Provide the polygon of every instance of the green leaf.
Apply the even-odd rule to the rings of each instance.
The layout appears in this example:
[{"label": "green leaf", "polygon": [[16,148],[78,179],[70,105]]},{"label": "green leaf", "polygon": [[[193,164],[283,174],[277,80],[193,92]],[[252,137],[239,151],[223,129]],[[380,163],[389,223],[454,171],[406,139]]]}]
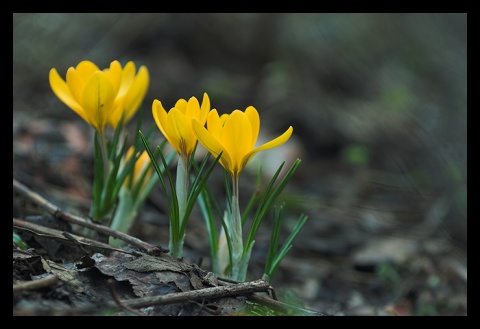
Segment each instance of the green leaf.
[{"label": "green leaf", "polygon": [[271,180],[266,189],[262,194],[252,223],[250,227],[246,242],[244,246],[245,249],[249,247],[249,246],[253,241],[260,225],[263,219],[271,204],[275,200],[268,196],[277,178],[285,163],[284,161],[279,167],[274,175]]},{"label": "green leaf", "polygon": [[300,164],[301,160],[297,158],[288,171],[278,185],[271,191],[272,188],[285,162],[282,163],[272,178],[267,188],[263,193],[256,211],[253,222],[246,240],[245,249],[252,242],[256,234],[261,222],[271,207],[273,203],[282,191]]},{"label": "green leaf", "polygon": [[97,132],[95,132],[94,139],[94,172],[93,189],[92,194],[93,192],[93,207],[91,215],[94,220],[100,218],[99,213],[101,209],[101,204],[103,185],[103,161],[100,149],[99,142],[99,137]]},{"label": "green leaf", "polygon": [[280,249],[278,249],[278,243],[280,232],[281,224],[283,216],[283,206],[282,206],[279,213],[278,217],[274,217],[275,219],[274,225],[272,228],[272,236],[267,257],[267,261],[265,266],[264,277],[267,281],[271,281],[277,268],[292,246],[293,241],[303,227],[308,217],[303,214],[300,216],[291,232]]},{"label": "green leaf", "polygon": [[28,248],[28,246],[27,245],[17,233],[13,232],[13,243],[19,247],[19,248],[23,250],[27,250]]},{"label": "green leaf", "polygon": [[[219,236],[213,210],[215,210],[218,217],[223,218],[222,212],[218,203],[212,192],[205,183],[198,197],[198,201],[202,214],[205,224],[207,232],[209,239],[211,255],[212,266],[215,273],[219,273],[218,262]],[[194,160],[190,162],[192,162],[192,166],[196,173],[197,173],[196,178],[200,177],[199,176],[200,169]]]},{"label": "green leaf", "polygon": [[[152,152],[145,137],[141,131],[139,131],[140,136],[147,152],[151,160],[157,174],[160,180],[163,193],[167,200],[167,204],[169,211],[169,217],[172,236],[169,238],[174,242],[178,241],[181,236],[177,233],[179,233],[179,217],[178,200],[175,192],[175,188],[167,161],[164,156],[162,150],[161,145],[157,147],[158,154],[161,158],[162,162],[163,170],[159,166],[155,156]],[[163,172],[166,172],[169,182],[169,188],[167,185],[163,176]],[[176,154],[173,150],[170,154]]]},{"label": "green leaf", "polygon": [[192,210],[195,203],[199,195],[202,191],[210,175],[217,164],[222,154],[221,152],[217,157],[207,168],[205,173],[204,173],[206,165],[211,154],[207,154],[204,158],[200,167],[193,181],[192,186],[189,192],[187,199],[187,205],[185,213],[185,217],[182,223],[181,232],[185,232],[187,222]]},{"label": "green leaf", "polygon": [[246,219],[255,205],[258,201],[260,197],[260,193],[262,180],[262,167],[260,164],[257,176],[257,181],[256,188],[249,200],[242,214],[242,227],[245,223]]}]

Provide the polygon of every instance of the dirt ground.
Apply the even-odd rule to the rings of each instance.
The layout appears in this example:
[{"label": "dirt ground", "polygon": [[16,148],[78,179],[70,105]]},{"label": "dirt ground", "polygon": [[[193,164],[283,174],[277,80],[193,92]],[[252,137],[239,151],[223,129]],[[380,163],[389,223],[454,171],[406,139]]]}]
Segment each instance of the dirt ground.
[{"label": "dirt ground", "polygon": [[[30,14],[13,14],[13,232],[19,234],[30,249],[24,250],[13,244],[13,315],[324,315],[347,316],[364,315],[467,316],[467,211],[466,14]],[[88,243],[72,242],[68,234],[75,225],[64,220],[70,216],[87,217],[91,203],[93,171],[92,128],[56,98],[48,85],[48,71],[55,66],[61,75],[84,58],[106,67],[113,58],[148,66],[152,80],[142,108],[146,126],[152,124],[151,103],[154,98],[172,106],[177,99],[209,93],[213,106],[223,112],[254,105],[261,115],[261,138],[268,140],[292,125],[295,133],[287,143],[260,156],[250,164],[241,179],[242,207],[255,188],[257,164],[262,163],[266,182],[284,159],[289,165],[298,157],[303,161],[278,200],[286,204],[285,236],[300,214],[307,214],[308,220],[270,283],[278,302],[269,305],[273,292],[257,281],[262,277],[272,221],[267,218],[258,233],[248,271],[246,290],[226,296],[220,289],[149,307],[114,304],[119,300],[129,300],[219,287],[208,274],[211,265],[207,233],[196,208],[187,229],[183,262],[175,261],[160,253],[164,267],[139,271],[139,262],[147,256],[138,249],[116,252]],[[168,247],[167,205],[159,187],[151,193],[129,235],[145,242],[149,246]],[[223,176],[219,171],[211,176],[210,186],[222,192]],[[47,202],[62,211],[48,212]],[[258,300],[250,298],[251,289],[257,289]],[[154,141],[162,140],[158,130]]]}]

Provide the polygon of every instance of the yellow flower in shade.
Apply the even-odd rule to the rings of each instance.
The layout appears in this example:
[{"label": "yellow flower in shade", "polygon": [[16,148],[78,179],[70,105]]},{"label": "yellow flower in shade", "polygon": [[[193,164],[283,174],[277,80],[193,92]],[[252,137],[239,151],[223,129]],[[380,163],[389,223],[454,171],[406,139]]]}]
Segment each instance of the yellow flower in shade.
[{"label": "yellow flower in shade", "polygon": [[224,114],[220,117],[215,109],[210,112],[207,119],[207,130],[200,121],[193,119],[192,122],[193,129],[200,143],[216,158],[223,151],[220,161],[221,165],[234,177],[238,177],[241,172],[256,153],[266,150],[274,148],[283,144],[289,139],[293,131],[291,126],[280,136],[260,146],[255,148],[260,128],[260,117],[254,106],[248,106],[245,111],[235,110],[230,114]]},{"label": "yellow flower in shade", "polygon": [[[145,174],[145,178],[143,182],[144,187],[149,181],[153,171],[152,167],[149,168],[148,167],[150,165],[151,161],[147,151],[143,151],[136,161],[134,166],[133,175],[133,181],[131,182],[131,186],[134,187],[139,181],[142,177],[145,171],[148,168],[148,172]],[[127,151],[125,158],[124,163],[127,163],[133,154],[134,149],[132,145]],[[130,184],[130,180],[132,180],[132,176],[128,175],[124,182],[124,186],[129,186]]]},{"label": "yellow flower in shade", "polygon": [[135,115],[144,99],[148,89],[149,83],[149,72],[145,66],[141,66],[136,75],[136,68],[134,63],[130,60],[125,66],[122,72],[122,76],[121,85],[116,98],[116,103],[112,112],[111,116],[109,116],[109,123],[112,127],[116,128],[123,115],[125,125]]},{"label": "yellow flower in shade", "polygon": [[123,114],[126,122],[136,113],[146,93],[149,83],[149,76],[148,71],[144,65],[139,69],[138,74],[134,74],[136,70],[133,62],[128,62],[123,69],[120,63],[116,60],[111,62],[110,67],[103,70],[99,69],[93,62],[84,60],[75,67],[70,67],[67,71],[65,81],[61,78],[56,69],[52,68],[49,75],[50,86],[57,97],[99,132],[103,133],[107,124],[116,128]]},{"label": "yellow flower in shade", "polygon": [[206,92],[204,93],[201,106],[196,97],[191,97],[188,102],[184,99],[179,99],[173,108],[167,113],[159,100],[155,99],[152,105],[152,111],[155,122],[162,133],[175,150],[179,154],[187,158],[193,153],[195,146],[197,142],[197,138],[192,128],[192,119],[196,119],[199,124],[203,126],[206,122],[207,116],[210,110],[210,100]]}]

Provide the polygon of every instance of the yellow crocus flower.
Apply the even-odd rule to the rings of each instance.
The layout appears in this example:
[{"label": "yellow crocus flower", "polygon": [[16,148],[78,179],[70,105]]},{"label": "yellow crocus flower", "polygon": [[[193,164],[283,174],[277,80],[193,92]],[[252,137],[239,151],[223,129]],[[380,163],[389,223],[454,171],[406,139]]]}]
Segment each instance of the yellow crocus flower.
[{"label": "yellow crocus flower", "polygon": [[[151,162],[150,158],[147,151],[143,151],[136,161],[134,166],[133,175],[128,175],[124,182],[124,186],[130,186],[130,182],[133,178],[131,185],[133,188],[138,183],[147,168],[149,169],[145,176],[143,183],[144,187],[148,182],[152,175],[153,171],[152,167],[148,168]],[[124,163],[127,163],[133,154],[134,149],[133,145],[126,151]]]},{"label": "yellow crocus flower", "polygon": [[152,105],[152,113],[157,126],[168,141],[178,154],[187,159],[193,152],[198,139],[192,129],[192,119],[196,119],[200,125],[204,125],[208,114],[210,110],[210,100],[206,92],[203,96],[202,104],[200,105],[196,97],[191,97],[188,102],[184,99],[179,99],[173,108],[167,113],[162,104],[159,100],[155,99]]},{"label": "yellow crocus flower", "polygon": [[135,113],[144,97],[149,83],[149,76],[146,67],[142,66],[135,76],[135,65],[129,61],[124,69],[117,60],[112,61],[109,68],[103,70],[99,69],[97,65],[90,61],[84,60],[75,67],[70,67],[67,71],[65,80],[62,79],[55,68],[51,69],[49,75],[50,86],[57,97],[99,132],[103,133],[107,124],[112,125],[115,129],[124,112],[126,120],[130,119]]},{"label": "yellow crocus flower", "polygon": [[258,112],[254,106],[248,106],[245,111],[235,110],[230,114],[224,114],[220,117],[214,108],[209,114],[207,120],[207,128],[204,127],[200,121],[193,119],[192,122],[193,129],[200,143],[216,158],[223,151],[220,161],[221,165],[236,179],[255,154],[259,152],[277,147],[286,142],[290,137],[293,131],[291,126],[280,136],[260,146],[255,147],[259,133],[260,127],[260,118]]}]

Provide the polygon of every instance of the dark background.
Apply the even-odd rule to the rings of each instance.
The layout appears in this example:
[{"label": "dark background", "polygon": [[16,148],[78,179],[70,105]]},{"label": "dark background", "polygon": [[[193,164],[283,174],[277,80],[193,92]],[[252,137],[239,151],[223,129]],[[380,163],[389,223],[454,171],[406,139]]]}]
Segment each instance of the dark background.
[{"label": "dark background", "polygon": [[[419,14],[216,13],[114,14],[14,14],[13,20],[13,175],[63,208],[78,214],[87,215],[90,201],[92,166],[92,128],[56,98],[49,86],[48,72],[55,67],[63,78],[68,68],[87,58],[103,68],[117,58],[123,65],[130,60],[149,69],[151,83],[142,108],[145,126],[152,124],[151,103],[158,98],[168,110],[180,98],[209,94],[213,108],[223,113],[253,105],[260,112],[262,140],[269,140],[293,125],[293,137],[283,146],[258,155],[242,176],[240,198],[245,203],[254,189],[257,164],[262,161],[267,181],[283,160],[290,164],[298,157],[302,163],[280,198],[287,206],[286,233],[300,214],[305,213],[310,218],[271,282],[283,298],[295,301],[306,308],[338,315],[467,315],[467,13]],[[132,234],[149,242],[168,245],[168,221],[162,213],[162,194],[154,190]],[[203,258],[203,266],[209,268],[209,248],[204,229],[200,219],[190,221],[187,229],[186,259]],[[257,237],[249,270],[249,279],[261,277],[270,232],[268,218]]]}]

